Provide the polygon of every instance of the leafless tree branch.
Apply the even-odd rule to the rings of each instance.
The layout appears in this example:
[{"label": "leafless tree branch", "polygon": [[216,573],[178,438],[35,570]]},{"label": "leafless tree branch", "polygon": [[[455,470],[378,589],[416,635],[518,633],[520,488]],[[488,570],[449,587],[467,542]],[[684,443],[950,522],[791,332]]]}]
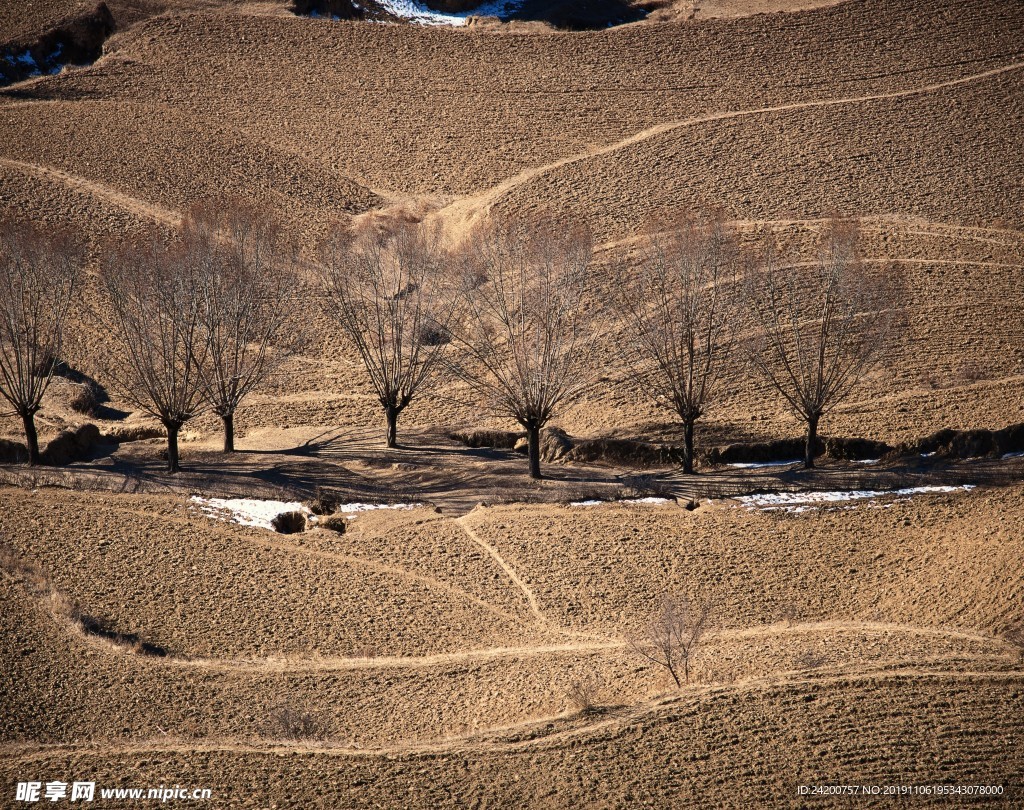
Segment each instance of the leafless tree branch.
[{"label": "leafless tree branch", "polygon": [[890,337],[898,322],[902,281],[894,267],[876,273],[859,259],[859,231],[857,223],[834,218],[825,229],[816,259],[811,265],[781,263],[773,246],[766,247],[761,265],[746,276],[745,296],[753,321],[753,335],[746,343],[746,353],[752,365],[785,401],[789,408],[808,425],[804,467],[813,468],[819,420],[847,397],[888,351]]},{"label": "leafless tree branch", "polygon": [[39,443],[34,420],[53,375],[55,363],[61,358],[67,317],[79,281],[84,258],[84,246],[68,233],[60,230],[44,231],[35,226],[6,219],[0,222],[0,393],[22,420],[26,437],[30,466],[40,463]]},{"label": "leafless tree branch", "polygon": [[168,448],[168,472],[178,472],[178,433],[181,427],[201,410],[204,372],[199,369],[207,360],[207,342],[202,321],[202,308],[195,262],[180,240],[165,245],[157,236],[145,236],[112,246],[106,253],[101,274],[101,285],[106,298],[97,309],[104,327],[112,339],[113,351],[107,364],[107,374],[124,399],[160,420],[167,430]]},{"label": "leafless tree branch", "polygon": [[290,255],[284,250],[278,227],[266,214],[239,200],[196,205],[187,215],[183,231],[183,250],[194,268],[201,326],[206,342],[207,361],[196,365],[203,396],[224,425],[224,452],[234,452],[234,416],[243,399],[301,346],[303,335],[296,302],[297,280]]},{"label": "leafless tree branch", "polygon": [[690,681],[690,667],[694,651],[700,644],[709,626],[713,609],[712,602],[706,601],[694,604],[685,598],[672,594],[665,594],[657,612],[644,629],[641,637],[629,639],[630,646],[638,655],[666,669],[678,687]]},{"label": "leafless tree branch", "polygon": [[658,403],[672,410],[682,421],[685,433],[683,471],[692,474],[694,454],[693,435],[695,422],[702,416],[712,395],[722,362],[732,349],[732,327],[736,321],[737,307],[735,276],[736,244],[719,217],[686,215],[669,224],[668,228],[650,235],[639,265],[625,264],[619,268],[620,285],[614,299],[627,333],[620,345],[626,364],[638,386]]},{"label": "leafless tree branch", "polygon": [[463,285],[466,292],[466,312],[452,332],[458,351],[450,362],[456,376],[466,382],[492,411],[515,419],[528,431],[530,476],[541,478],[539,433],[559,406],[573,398],[587,386],[593,372],[588,351],[596,322],[597,307],[588,270],[593,245],[589,232],[582,228],[562,227],[550,221],[506,220],[487,224],[474,233],[466,246]]},{"label": "leafless tree branch", "polygon": [[397,446],[397,420],[404,409],[436,378],[442,356],[450,339],[450,328],[460,300],[459,290],[452,282],[449,255],[441,248],[437,232],[415,224],[401,224],[390,233],[382,234],[368,230],[356,234],[339,228],[330,236],[322,252],[321,277],[326,313],[334,319],[357,349],[387,420],[386,446]]}]

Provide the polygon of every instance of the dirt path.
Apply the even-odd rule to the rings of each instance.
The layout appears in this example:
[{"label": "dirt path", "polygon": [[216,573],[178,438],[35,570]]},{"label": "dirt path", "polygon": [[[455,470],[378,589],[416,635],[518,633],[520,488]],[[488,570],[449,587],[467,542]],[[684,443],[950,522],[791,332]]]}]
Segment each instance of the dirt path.
[{"label": "dirt path", "polygon": [[[186,667],[195,667],[217,671],[238,671],[291,673],[386,669],[419,669],[493,660],[538,657],[548,655],[585,655],[621,651],[628,647],[627,641],[609,638],[530,646],[501,647],[419,656],[383,656],[371,658],[326,658],[208,659],[154,659],[158,663]],[[857,632],[953,639],[1005,647],[1007,655],[1015,655],[1015,649],[1005,641],[989,634],[938,627],[925,627],[877,622],[844,622],[839,620],[788,625],[779,623],[754,627],[723,630],[706,634],[705,645],[737,643],[759,638],[811,635],[825,635],[836,632]]]},{"label": "dirt path", "polygon": [[[898,229],[901,234],[909,236],[942,237],[963,241],[978,242],[1006,247],[1020,247],[1024,238],[1024,232],[1006,228],[994,228],[978,226],[961,226],[949,223],[924,220],[918,217],[898,215],[863,216],[860,220],[861,230],[885,233]],[[728,220],[724,225],[741,232],[767,227],[774,229],[786,229],[794,226],[812,228],[820,227],[828,222],[827,218]],[[643,242],[648,237],[645,233],[604,242],[594,248],[596,252],[603,252]]]},{"label": "dirt path", "polygon": [[180,215],[170,210],[118,191],[108,186],[50,167],[0,157],[0,165],[6,166],[20,172],[60,183],[76,191],[92,195],[128,213],[141,218],[151,220],[169,227],[177,227],[181,220]]},{"label": "dirt path", "polygon": [[548,619],[539,609],[534,593],[525,583],[511,566],[507,564],[496,549],[480,537],[465,521],[466,515],[455,520],[469,538],[490,555],[495,562],[524,595],[528,602],[532,613],[540,623],[546,626],[550,624]]},{"label": "dirt path", "polygon": [[[273,673],[295,673],[392,669],[422,669],[505,659],[531,658],[552,655],[566,655],[589,654],[620,650],[626,646],[624,642],[611,640],[607,641],[581,641],[535,646],[501,647],[419,656],[385,656],[370,658],[270,658],[262,660],[242,659],[166,659],[169,665],[218,671]],[[165,659],[156,659],[158,663],[163,663]]]},{"label": "dirt path", "polygon": [[708,114],[652,126],[613,143],[577,155],[565,157],[547,164],[527,169],[505,180],[480,194],[458,200],[437,212],[436,217],[449,228],[453,236],[460,237],[464,229],[472,225],[489,211],[498,200],[519,186],[564,166],[609,154],[674,130],[706,123],[749,117],[771,113],[839,106],[915,96],[975,82],[1024,68],[1024,61],[1010,64],[951,80],[928,84],[893,92],[823,99]]},{"label": "dirt path", "polygon": [[[397,756],[505,753],[540,748],[554,748],[634,725],[665,710],[674,711],[699,703],[710,695],[736,694],[777,689],[868,683],[874,689],[883,689],[886,682],[903,682],[909,679],[955,682],[983,682],[1024,683],[1024,673],[1019,671],[983,670],[968,671],[873,667],[868,669],[825,675],[794,674],[759,678],[737,684],[693,686],[608,713],[588,722],[575,722],[565,714],[533,719],[464,736],[385,747],[365,748],[318,743],[302,744],[268,741],[262,744],[242,739],[187,741],[172,739],[151,739],[128,745],[88,742],[77,744],[7,744],[0,746],[0,756],[26,763],[59,755],[98,756],[168,753],[223,752],[228,753],[296,753],[348,757],[392,757]],[[562,730],[549,731],[554,723],[564,724]]]}]

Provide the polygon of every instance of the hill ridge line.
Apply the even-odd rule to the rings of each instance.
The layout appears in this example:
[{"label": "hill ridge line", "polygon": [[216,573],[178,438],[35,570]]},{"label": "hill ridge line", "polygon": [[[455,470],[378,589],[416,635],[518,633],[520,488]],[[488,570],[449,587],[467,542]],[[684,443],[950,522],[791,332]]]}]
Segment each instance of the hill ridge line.
[{"label": "hill ridge line", "polygon": [[821,99],[755,108],[711,113],[681,120],[661,123],[641,130],[625,138],[602,147],[589,150],[582,154],[571,155],[543,165],[526,169],[479,194],[462,198],[437,211],[435,215],[446,219],[454,216],[457,222],[469,223],[488,212],[499,199],[517,187],[559,168],[589,159],[606,155],[676,129],[712,122],[793,110],[820,108],[915,96],[974,82],[1024,68],[1024,61],[1017,62],[950,80],[882,93]]}]

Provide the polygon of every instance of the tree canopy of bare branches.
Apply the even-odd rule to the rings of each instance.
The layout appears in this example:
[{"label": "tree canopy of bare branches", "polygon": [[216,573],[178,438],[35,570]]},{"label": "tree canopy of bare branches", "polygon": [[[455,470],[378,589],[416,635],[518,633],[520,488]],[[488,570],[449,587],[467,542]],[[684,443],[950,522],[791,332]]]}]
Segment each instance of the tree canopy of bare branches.
[{"label": "tree canopy of bare branches", "polygon": [[182,234],[184,255],[194,268],[201,326],[206,344],[207,359],[196,366],[203,396],[223,423],[225,452],[234,452],[234,416],[242,400],[300,345],[302,335],[296,307],[296,277],[287,252],[282,249],[278,226],[265,214],[238,200],[219,204],[210,202],[193,207],[186,218]]},{"label": "tree canopy of bare branches", "polygon": [[738,313],[735,278],[736,244],[719,217],[687,215],[671,223],[669,229],[650,234],[638,267],[625,263],[620,269],[620,284],[615,300],[627,334],[620,344],[628,367],[637,384],[659,404],[672,410],[684,424],[683,472],[694,472],[694,427],[712,397],[717,374],[732,346],[731,329]]},{"label": "tree canopy of bare branches", "polygon": [[194,259],[181,240],[165,244],[155,237],[141,237],[121,244],[107,251],[101,273],[101,283],[105,294],[100,311],[114,348],[107,373],[125,400],[160,420],[167,431],[168,472],[179,471],[178,440],[179,429],[202,409],[204,372],[199,367],[207,361],[207,344],[202,319],[203,314]]},{"label": "tree canopy of bare branches", "polygon": [[475,231],[466,246],[466,313],[453,333],[458,350],[452,365],[456,375],[474,389],[491,411],[515,419],[527,432],[530,476],[541,478],[539,433],[558,408],[585,388],[593,375],[589,350],[598,308],[592,292],[588,268],[593,253],[590,233],[581,228],[563,227],[551,222],[509,220],[493,222]]},{"label": "tree canopy of bare branches", "polygon": [[678,688],[690,680],[690,670],[693,654],[705,635],[711,619],[713,607],[710,601],[694,603],[687,599],[673,594],[666,594],[663,598],[657,612],[645,627],[641,636],[629,640],[630,645],[637,654],[667,670]]},{"label": "tree canopy of bare branches", "polygon": [[441,249],[436,232],[421,225],[403,224],[386,234],[366,230],[356,234],[336,229],[325,245],[321,270],[325,309],[356,347],[386,418],[386,443],[389,448],[397,445],[397,422],[401,413],[436,377],[459,299],[447,252]]},{"label": "tree canopy of bare branches", "polygon": [[753,321],[753,335],[747,343],[747,354],[753,366],[807,426],[804,467],[813,468],[818,443],[817,434],[820,419],[848,396],[881,359],[890,353],[889,339],[896,325],[902,281],[894,268],[872,272],[859,256],[859,229],[856,223],[836,219],[828,223],[822,235],[817,257],[810,265],[781,263],[773,246],[766,247],[761,266],[748,272],[745,295]]},{"label": "tree canopy of bare branches", "polygon": [[40,457],[35,418],[52,377],[55,363],[61,358],[67,316],[76,290],[84,258],[83,246],[64,231],[42,231],[39,227],[4,219],[0,224],[0,392],[23,422],[30,465],[39,464]]}]

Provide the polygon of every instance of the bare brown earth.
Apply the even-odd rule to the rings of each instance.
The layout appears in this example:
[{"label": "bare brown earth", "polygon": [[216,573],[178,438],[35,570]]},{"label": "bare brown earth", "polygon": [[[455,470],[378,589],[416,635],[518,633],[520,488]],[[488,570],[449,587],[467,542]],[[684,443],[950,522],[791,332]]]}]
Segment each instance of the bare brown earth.
[{"label": "bare brown earth", "polygon": [[[207,413],[185,428],[182,476],[160,473],[160,438],[125,441],[153,422],[112,397],[94,418],[70,409],[75,383],[57,378],[38,417],[43,439],[90,420],[110,438],[88,458],[63,469],[0,468],[0,806],[8,806],[15,781],[88,778],[106,786],[212,786],[217,807],[657,807],[850,806],[850,798],[800,799],[798,784],[1003,784],[1002,800],[917,797],[920,806],[1014,806],[1024,800],[1024,675],[1005,633],[1023,618],[1021,459],[902,459],[869,466],[830,461],[815,473],[717,468],[695,477],[605,464],[550,463],[548,481],[533,485],[514,451],[466,448],[447,437],[453,428],[514,427],[482,412],[466,391],[447,383],[402,414],[399,450],[384,452],[379,409],[352,353],[309,297],[310,347],[241,408],[237,456],[218,453],[218,421]],[[103,239],[176,224],[187,206],[209,195],[236,194],[274,209],[307,252],[335,219],[409,217],[436,220],[454,241],[493,211],[569,211],[589,221],[600,242],[593,272],[606,289],[628,270],[650,216],[697,204],[720,206],[747,241],[771,231],[796,261],[807,261],[824,218],[835,211],[863,216],[865,257],[908,273],[907,324],[883,367],[822,426],[825,433],[901,443],[942,428],[995,428],[1024,421],[1021,325],[1024,6],[1012,0],[680,3],[655,7],[644,21],[603,31],[558,32],[540,24],[485,25],[453,30],[295,17],[283,2],[121,0],[108,3],[119,26],[97,63],[0,89],[0,212],[75,225],[90,240],[93,271]],[[608,320],[591,353],[603,375],[555,420],[573,436],[679,441],[678,426],[631,386],[616,360],[620,326]],[[416,510],[359,514],[342,535],[322,529],[287,536],[210,520],[189,503],[190,494],[306,500],[321,486],[354,501],[422,503]],[[692,683],[679,690],[627,645],[666,589],[716,601],[714,629],[697,655]],[[733,363],[697,435],[701,446],[796,436],[800,428],[740,362]],[[746,510],[728,497],[753,490],[835,490],[970,483],[979,489],[791,513]],[[75,2],[0,3],[0,44],[40,33],[77,9]],[[67,358],[75,371],[95,377],[106,342],[82,314]],[[664,505],[567,506],[568,502],[658,491],[679,499]],[[574,679],[598,678],[598,711],[577,717],[566,694]],[[287,740],[276,718],[283,704],[316,718],[311,739]],[[0,435],[18,439],[18,423],[2,417]]]},{"label": "bare brown earth", "polygon": [[[27,772],[58,775],[77,768],[108,784],[170,781],[214,786],[225,806],[303,805],[309,799],[373,806],[398,786],[411,804],[464,803],[470,796],[504,805],[580,801],[620,804],[631,794],[658,805],[687,795],[720,805],[789,804],[803,781],[977,781],[1021,789],[1021,675],[1014,650],[999,637],[1024,592],[1016,527],[1021,491],[1017,487],[896,502],[889,507],[797,514],[750,512],[724,502],[689,512],[676,506],[490,507],[453,519],[425,511],[359,515],[344,537],[320,530],[293,538],[211,522],[176,498],[3,490],[0,529],[19,561],[35,561],[34,575],[6,563],[2,620],[4,776],[11,780]],[[694,684],[676,694],[663,674],[634,656],[624,643],[663,586],[717,599],[716,626],[695,661]],[[165,657],[142,655],[81,632],[58,608],[62,603],[167,652]],[[282,701],[317,713],[319,738],[297,746],[282,740],[272,718]],[[575,719],[564,694],[573,678],[599,676],[601,712]],[[316,788],[288,784],[299,773],[324,779]],[[599,797],[601,783],[618,798]]]}]

